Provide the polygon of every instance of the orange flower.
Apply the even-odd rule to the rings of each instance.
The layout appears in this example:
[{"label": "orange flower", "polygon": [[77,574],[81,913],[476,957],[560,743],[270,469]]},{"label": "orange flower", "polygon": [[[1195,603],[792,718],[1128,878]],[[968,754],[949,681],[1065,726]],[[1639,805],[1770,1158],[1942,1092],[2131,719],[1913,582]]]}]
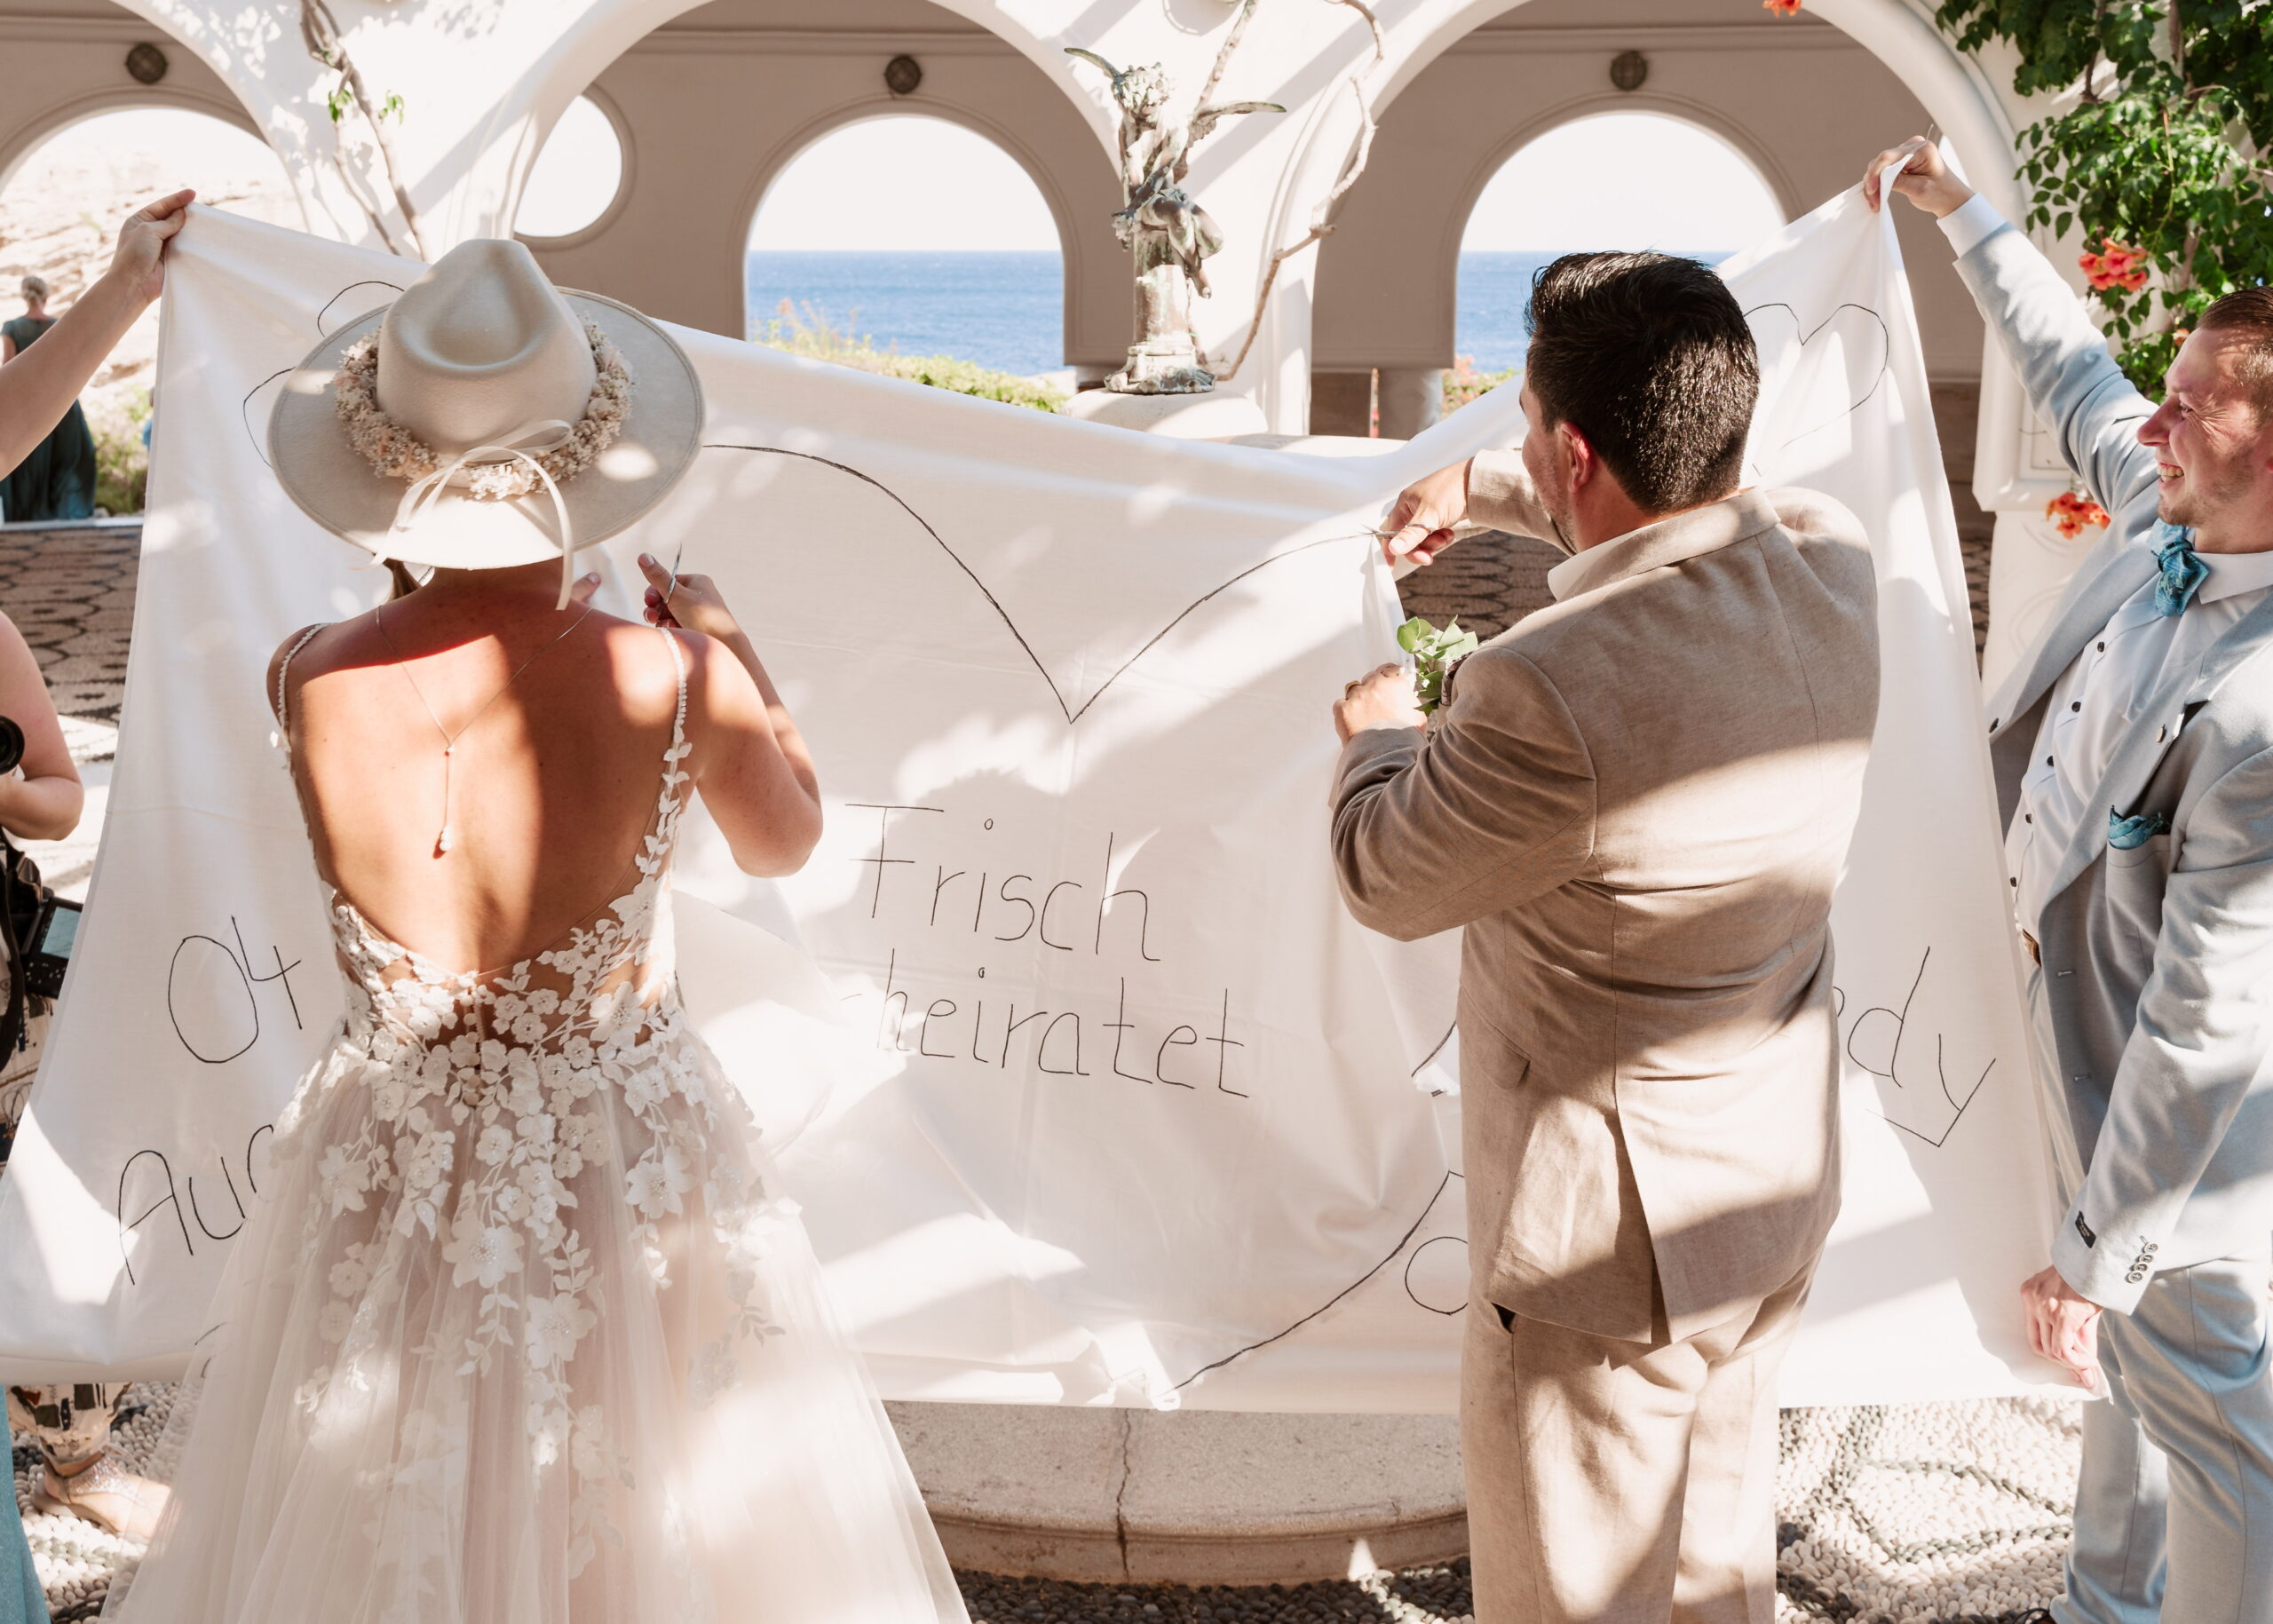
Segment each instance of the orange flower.
[{"label": "orange flower", "polygon": [[2096,291],[2119,287],[2134,291],[2145,285],[2149,273],[2143,267],[2146,258],[2142,251],[2116,243],[2111,238],[2103,237],[2104,253],[2086,253],[2078,259],[2091,288]]},{"label": "orange flower", "polygon": [[1788,18],[1798,14],[1802,8],[1803,0],[1762,0],[1763,7],[1781,17]]},{"label": "orange flower", "polygon": [[2055,523],[2063,538],[2074,539],[2085,527],[2105,528],[2110,524],[2110,516],[2101,505],[2072,491],[2057,495],[2047,503],[2046,518]]}]

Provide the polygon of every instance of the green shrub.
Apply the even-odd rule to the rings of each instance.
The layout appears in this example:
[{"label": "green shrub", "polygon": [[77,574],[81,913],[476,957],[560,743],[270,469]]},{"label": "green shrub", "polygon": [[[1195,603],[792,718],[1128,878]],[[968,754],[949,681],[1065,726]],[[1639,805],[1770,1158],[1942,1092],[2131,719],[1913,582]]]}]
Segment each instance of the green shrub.
[{"label": "green shrub", "polygon": [[147,476],[147,454],[142,437],[143,426],[151,416],[151,393],[146,385],[134,385],[117,392],[90,397],[83,404],[96,450],[97,477],[95,501],[98,510],[114,516],[138,514],[144,511]]},{"label": "green shrub", "polygon": [[1047,412],[1058,412],[1065,403],[1065,396],[1032,379],[946,355],[908,356],[875,347],[872,338],[839,329],[810,303],[799,310],[785,298],[773,317],[751,337],[754,343],[784,352],[958,392]]}]

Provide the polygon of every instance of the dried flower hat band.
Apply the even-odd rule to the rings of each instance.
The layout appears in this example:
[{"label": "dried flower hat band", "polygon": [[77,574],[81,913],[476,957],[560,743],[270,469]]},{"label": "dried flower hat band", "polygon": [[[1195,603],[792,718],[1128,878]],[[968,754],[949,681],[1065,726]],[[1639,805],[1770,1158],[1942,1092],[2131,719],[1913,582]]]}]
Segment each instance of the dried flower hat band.
[{"label": "dried flower hat band", "polygon": [[445,456],[385,413],[376,394],[379,334],[360,339],[343,352],[334,383],[334,407],[352,448],[379,476],[408,481],[390,529],[390,537],[411,531],[451,489],[479,501],[514,501],[543,490],[549,495],[557,522],[563,559],[562,606],[570,590],[574,546],[571,520],[558,485],[590,468],[620,435],[634,382],[627,361],[597,325],[587,321],[582,327],[592,353],[596,377],[582,417],[574,424],[555,417],[532,420],[487,443]]}]

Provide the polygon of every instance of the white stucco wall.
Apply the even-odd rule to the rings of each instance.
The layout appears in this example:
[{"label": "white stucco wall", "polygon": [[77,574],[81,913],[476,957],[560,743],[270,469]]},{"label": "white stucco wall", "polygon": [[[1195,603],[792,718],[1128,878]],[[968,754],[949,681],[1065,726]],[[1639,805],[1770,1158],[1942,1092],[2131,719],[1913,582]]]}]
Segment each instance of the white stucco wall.
[{"label": "white stucco wall", "polygon": [[[1805,15],[1786,21],[1764,13],[1754,0],[1531,0],[1470,33],[1420,71],[1383,111],[1371,164],[1319,257],[1314,353],[1320,370],[1447,366],[1453,362],[1458,252],[1466,218],[1485,185],[1516,150],[1559,124],[1605,112],[1651,112],[1682,118],[1721,136],[1754,163],[1790,218],[1856,182],[1871,154],[1928,126],[1926,109],[1885,64],[1840,29]],[[1982,325],[1934,226],[1913,210],[1897,214],[1932,375],[1942,378],[1978,375]],[[1609,81],[1610,60],[1624,50],[1641,50],[1651,67],[1642,89],[1622,93]]]},{"label": "white stucco wall", "polygon": [[[616,296],[657,315],[739,337],[744,330],[742,259],[750,223],[767,186],[796,154],[828,131],[863,118],[913,115],[951,120],[984,134],[1021,162],[1052,209],[1065,259],[1066,357],[1073,363],[1117,366],[1131,336],[1128,260],[1110,226],[1121,197],[1112,164],[1075,104],[1009,43],[924,0],[835,0],[820,28],[803,0],[719,0],[657,29],[609,65],[592,87],[627,135],[628,166],[622,206],[591,229],[559,242],[534,245],[556,281]],[[883,84],[884,64],[903,52],[920,62],[924,76],[913,96],[894,98]],[[972,190],[963,205],[983,218],[994,200]],[[962,178],[945,170],[935,178],[940,189],[954,192]]]}]

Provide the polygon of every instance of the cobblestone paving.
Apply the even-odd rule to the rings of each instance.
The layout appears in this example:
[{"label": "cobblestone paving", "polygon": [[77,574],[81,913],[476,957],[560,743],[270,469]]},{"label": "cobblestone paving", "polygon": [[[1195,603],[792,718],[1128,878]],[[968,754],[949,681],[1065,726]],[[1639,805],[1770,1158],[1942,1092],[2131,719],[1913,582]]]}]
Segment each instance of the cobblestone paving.
[{"label": "cobblestone paving", "polygon": [[[1779,1475],[1779,1620],[1897,1624],[2010,1624],[2057,1595],[2076,1465],[2078,1406],[2037,1400],[1786,1411],[1782,1422]],[[133,602],[136,532],[131,526],[36,531],[0,529],[0,602],[39,654],[91,783],[107,776]],[[960,1581],[977,1624],[1299,1624],[1350,1620],[1387,1624],[1458,1624],[1472,1608],[1466,1562],[1330,1582],[1262,1587],[1081,1584],[965,1573]],[[1536,543],[1494,535],[1472,539],[1403,583],[1406,609],[1492,635],[1548,601],[1544,574],[1556,555]],[[139,1559],[140,1548],[65,1515],[34,1514],[28,1501],[28,1448],[13,1457],[18,1502],[57,1624],[77,1624],[98,1614],[113,1573]],[[162,1479],[157,1450],[172,1388],[150,1382],[135,1390],[116,1436],[123,1463]],[[1968,544],[1976,622],[1985,612],[1986,543]],[[53,877],[60,848],[40,853]]]}]

